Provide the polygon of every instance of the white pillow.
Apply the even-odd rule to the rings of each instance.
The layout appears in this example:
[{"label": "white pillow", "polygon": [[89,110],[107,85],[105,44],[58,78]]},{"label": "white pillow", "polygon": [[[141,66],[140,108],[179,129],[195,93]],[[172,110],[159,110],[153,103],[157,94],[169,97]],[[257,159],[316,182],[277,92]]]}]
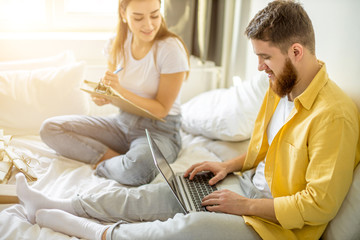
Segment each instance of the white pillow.
[{"label": "white pillow", "polygon": [[340,209],[336,216],[328,225],[321,239],[328,240],[336,240],[341,239],[352,240],[356,240],[360,239],[360,184],[360,163],[354,171],[354,175],[352,184],[348,193]]},{"label": "white pillow", "polygon": [[80,86],[84,78],[84,71],[85,65],[84,61],[59,67],[55,67],[32,70],[14,71],[10,71],[0,72],[0,128],[3,128],[6,134],[16,135],[27,134],[38,134],[42,122],[47,118],[58,115],[75,114],[87,114],[89,111],[89,104],[86,94],[80,90]]},{"label": "white pillow", "polygon": [[217,139],[227,141],[240,141],[250,138],[255,120],[268,86],[268,80],[267,75],[261,72],[252,79],[247,81],[243,81],[240,85],[232,87],[228,89],[216,89],[199,95],[182,105],[183,124],[182,126],[183,130],[195,135],[202,135],[212,139]]},{"label": "white pillow", "polygon": [[57,55],[45,58],[32,59],[15,61],[0,62],[0,71],[26,70],[31,70],[40,68],[55,67],[59,67],[67,64],[74,63],[76,62],[74,54],[72,51],[69,50],[64,52]]}]

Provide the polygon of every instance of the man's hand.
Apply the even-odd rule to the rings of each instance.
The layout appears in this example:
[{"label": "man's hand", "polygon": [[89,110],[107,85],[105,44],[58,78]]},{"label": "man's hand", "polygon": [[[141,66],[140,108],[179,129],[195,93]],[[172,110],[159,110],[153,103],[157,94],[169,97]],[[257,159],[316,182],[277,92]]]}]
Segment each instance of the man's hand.
[{"label": "man's hand", "polygon": [[216,212],[220,212],[230,214],[242,216],[257,216],[266,219],[275,223],[280,224],[276,218],[274,207],[274,199],[252,199],[244,197],[236,193],[226,189],[222,189],[214,192],[205,197],[202,201],[202,205],[206,207],[208,211]]},{"label": "man's hand", "polygon": [[271,221],[275,223],[280,224],[276,218],[274,207],[274,203],[273,199],[249,199],[227,189],[223,189],[214,192],[205,197],[202,201],[202,205],[206,207],[208,211],[216,212],[220,212],[230,214],[242,216],[246,215],[249,216],[257,216]]},{"label": "man's hand", "polygon": [[236,193],[226,189],[222,189],[224,190],[219,190],[212,193],[205,197],[202,201],[202,205],[206,207],[208,211],[219,212],[237,215],[241,216],[244,215],[248,215],[249,203],[250,199],[244,197]]},{"label": "man's hand", "polygon": [[215,175],[209,182],[210,186],[215,184],[226,177],[228,173],[229,173],[241,170],[246,156],[246,152],[244,154],[224,162],[204,162],[192,165],[189,169],[185,172],[184,177],[188,177],[189,175],[189,179],[192,180],[195,175],[200,172],[205,171],[209,171],[213,173]]},{"label": "man's hand", "polygon": [[214,177],[210,179],[209,184],[212,185],[216,184],[218,182],[226,177],[229,172],[228,172],[226,164],[223,162],[204,162],[196,164],[195,164],[190,167],[184,174],[184,177],[188,177],[191,181],[197,173],[204,171],[208,171],[212,172],[215,176]]}]

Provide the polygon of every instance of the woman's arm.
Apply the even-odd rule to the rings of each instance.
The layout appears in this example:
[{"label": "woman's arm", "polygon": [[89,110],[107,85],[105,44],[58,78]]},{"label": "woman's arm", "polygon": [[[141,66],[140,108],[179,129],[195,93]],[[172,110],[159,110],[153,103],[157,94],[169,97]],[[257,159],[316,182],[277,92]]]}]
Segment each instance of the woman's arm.
[{"label": "woman's arm", "polygon": [[142,108],[146,109],[157,117],[162,118],[167,116],[180,91],[182,83],[184,79],[186,72],[182,72],[170,74],[161,74],[159,84],[158,91],[156,95],[155,99],[150,99],[139,96],[127,90],[120,85],[119,80],[117,75],[109,71],[107,71],[102,81],[106,85],[110,86],[117,91],[123,96],[130,101]]}]

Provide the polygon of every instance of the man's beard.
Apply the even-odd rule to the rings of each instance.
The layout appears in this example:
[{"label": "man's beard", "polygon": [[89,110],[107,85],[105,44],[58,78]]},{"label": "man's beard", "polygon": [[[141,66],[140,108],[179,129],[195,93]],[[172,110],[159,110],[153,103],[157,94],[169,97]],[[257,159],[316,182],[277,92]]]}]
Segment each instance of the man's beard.
[{"label": "man's beard", "polygon": [[289,58],[287,58],[285,62],[284,68],[282,73],[277,76],[275,76],[275,80],[271,81],[270,82],[270,86],[271,88],[278,96],[283,97],[291,92],[297,81],[297,73],[295,68],[291,62]]}]

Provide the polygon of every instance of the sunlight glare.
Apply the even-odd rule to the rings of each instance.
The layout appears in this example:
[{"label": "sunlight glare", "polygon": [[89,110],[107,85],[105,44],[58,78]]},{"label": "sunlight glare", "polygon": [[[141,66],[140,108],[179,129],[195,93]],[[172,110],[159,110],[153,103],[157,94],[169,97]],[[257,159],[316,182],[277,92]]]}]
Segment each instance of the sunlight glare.
[{"label": "sunlight glare", "polygon": [[29,20],[43,20],[45,17],[45,0],[34,0],[30,1],[26,0],[2,0],[1,8],[0,13],[1,18],[14,21],[21,22]]}]

